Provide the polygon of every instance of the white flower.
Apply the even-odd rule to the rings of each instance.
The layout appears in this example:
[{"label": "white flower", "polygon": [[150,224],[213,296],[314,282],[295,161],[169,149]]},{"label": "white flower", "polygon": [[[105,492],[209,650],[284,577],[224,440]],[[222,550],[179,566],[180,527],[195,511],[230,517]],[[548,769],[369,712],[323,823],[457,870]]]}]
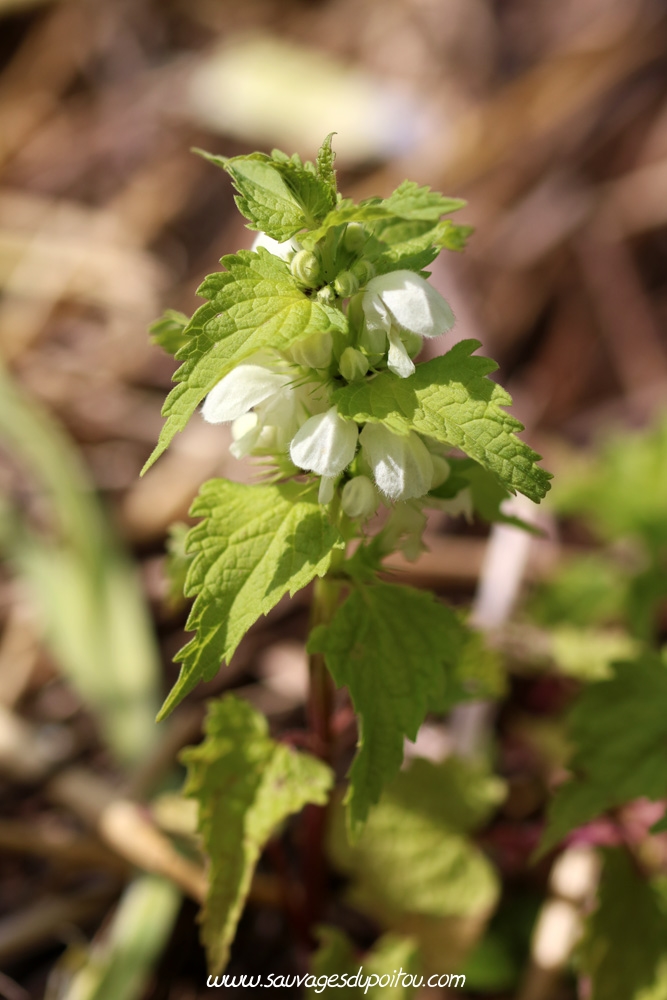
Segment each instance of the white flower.
[{"label": "white flower", "polygon": [[258,232],[253,241],[250,250],[255,251],[261,246],[270,253],[287,261],[297,252],[301,249],[300,244],[293,238],[283,242],[278,241],[263,232]]},{"label": "white flower", "polygon": [[217,423],[233,421],[290,385],[292,378],[289,374],[274,371],[265,364],[248,361],[239,365],[226,375],[207,395],[202,408],[202,414],[208,423]]},{"label": "white flower", "polygon": [[330,479],[335,479],[350,463],[354,458],[358,437],[358,430],[356,424],[341,417],[334,406],[306,421],[296,434],[290,445],[290,455],[295,465]]},{"label": "white flower", "polygon": [[454,316],[450,307],[441,295],[426,281],[417,274],[408,270],[397,270],[371,279],[367,284],[362,300],[366,328],[371,334],[375,331],[383,331],[389,339],[388,368],[403,378],[414,373],[414,365],[401,337],[401,332],[411,333],[419,337],[432,337],[448,331],[454,325]]},{"label": "white flower", "polygon": [[294,385],[295,374],[288,370],[276,368],[276,362],[267,354],[257,354],[233,369],[209,392],[202,407],[202,416],[210,423],[232,422],[233,443],[230,450],[238,458],[257,450],[264,452],[286,450],[301,425],[314,413],[319,412],[328,407],[328,393],[322,383],[314,382]]},{"label": "white flower", "polygon": [[410,432],[404,436],[395,434],[381,424],[367,423],[361,432],[360,439],[363,455],[371,467],[378,489],[391,500],[405,500],[422,496],[430,490],[434,474],[434,467],[430,453],[416,433]]}]

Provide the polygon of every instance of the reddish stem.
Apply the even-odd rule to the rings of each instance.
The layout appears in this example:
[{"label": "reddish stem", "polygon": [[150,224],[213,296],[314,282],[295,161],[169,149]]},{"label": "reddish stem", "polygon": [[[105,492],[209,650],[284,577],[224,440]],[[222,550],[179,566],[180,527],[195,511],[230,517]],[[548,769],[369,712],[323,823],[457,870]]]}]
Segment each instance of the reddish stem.
[{"label": "reddish stem", "polygon": [[[304,811],[304,849],[303,872],[305,888],[305,919],[308,927],[312,927],[320,918],[325,906],[327,893],[327,876],[324,846],[327,821],[327,806],[308,805]],[[328,764],[332,763],[332,741],[331,720],[334,696],[333,684],[322,654],[310,654],[309,665],[310,682],[307,710],[308,725],[311,736],[313,752]],[[340,581],[324,578],[315,581],[311,617],[312,627],[330,622],[336,610],[340,593]]]}]

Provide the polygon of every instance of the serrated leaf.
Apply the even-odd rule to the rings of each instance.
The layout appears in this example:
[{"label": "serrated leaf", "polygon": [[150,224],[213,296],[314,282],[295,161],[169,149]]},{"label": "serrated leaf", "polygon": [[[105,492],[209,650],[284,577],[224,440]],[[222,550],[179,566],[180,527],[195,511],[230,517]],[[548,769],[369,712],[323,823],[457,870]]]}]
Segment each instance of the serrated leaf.
[{"label": "serrated leaf", "polygon": [[[376,253],[368,254],[374,263],[376,273],[380,274],[399,269],[408,269],[419,271],[428,266],[438,255],[442,249],[460,251],[464,249],[468,237],[472,231],[471,227],[458,225],[448,220],[434,224],[428,223],[402,223],[386,226],[381,224],[373,227],[373,231],[378,241]],[[411,230],[412,234],[405,238],[400,237]],[[383,249],[388,242],[389,249]],[[416,233],[417,226],[422,232]]]},{"label": "serrated leaf", "polygon": [[403,914],[416,914],[435,918],[472,916],[490,910],[498,898],[498,880],[492,866],[469,837],[469,833],[483,824],[502,799],[504,792],[503,782],[479,768],[454,757],[438,765],[419,758],[396,777],[370,815],[366,825],[355,843],[348,838],[341,808],[334,812],[330,848],[334,864],[352,879],[350,894],[351,902],[386,926],[400,925]]},{"label": "serrated leaf", "polygon": [[405,180],[399,186],[391,195],[379,204],[391,215],[395,215],[405,219],[431,221],[435,222],[440,219],[442,215],[450,214],[466,206],[465,200],[446,197],[439,193],[433,191],[427,186],[419,186],[416,182]]},{"label": "serrated leaf", "polygon": [[569,766],[573,777],[557,789],[549,811],[549,824],[540,847],[541,854],[553,847],[570,831],[608,810],[640,797],[659,800],[667,795],[667,665],[656,655],[647,653],[636,661],[614,664],[614,678],[594,683],[583,691],[569,716],[569,730],[574,750]]},{"label": "serrated leaf", "polygon": [[357,833],[366,819],[370,807],[378,801],[384,785],[396,774],[402,762],[404,737],[415,740],[431,701],[444,698],[448,679],[465,642],[467,632],[452,610],[436,601],[432,594],[406,587],[382,583],[355,588],[338,610],[330,624],[317,627],[311,635],[308,647],[311,652],[324,654],[327,666],[338,686],[347,686],[355,709],[360,719],[359,749],[350,772],[350,786],[347,798],[351,829]]},{"label": "serrated leaf", "polygon": [[204,397],[232,368],[247,357],[267,347],[282,351],[298,340],[313,333],[345,329],[347,321],[340,310],[326,306],[307,296],[299,289],[284,261],[261,248],[257,253],[244,251],[223,258],[222,263],[229,270],[206,277],[198,292],[210,300],[197,310],[184,332],[188,341],[176,356],[184,362],[173,377],[177,384],[168,397],[162,411],[167,418],[156,447],[143,470],[147,470],[166,448],[176,433],[182,430]]},{"label": "serrated leaf", "polygon": [[316,160],[316,170],[318,178],[329,188],[334,204],[336,200],[337,192],[336,173],[334,168],[335,154],[332,149],[332,138],[335,133],[331,132],[325,139],[318,152]]},{"label": "serrated leaf", "polygon": [[358,422],[379,421],[396,433],[405,434],[414,431],[459,448],[495,474],[510,492],[518,491],[537,502],[547,494],[551,475],[535,464],[540,457],[516,435],[524,426],[502,408],[511,404],[509,393],[486,377],[498,367],[494,362],[482,357],[473,357],[471,353],[480,346],[478,342],[470,340],[458,343],[445,355],[419,365],[412,376],[403,379],[389,371],[364,382],[351,384],[335,393],[334,399],[341,414]]},{"label": "serrated leaf", "polygon": [[199,828],[210,863],[208,893],[202,916],[202,936],[212,973],[220,973],[228,960],[229,950],[262,849],[282,820],[309,804],[325,805],[334,775],[324,763],[304,753],[299,753],[269,738],[266,719],[247,703],[229,694],[224,699],[210,704],[205,726],[206,738],[201,745],[184,750],[180,758],[189,770],[185,794],[196,799],[199,805]]},{"label": "serrated leaf", "polygon": [[340,541],[338,530],[331,524],[326,508],[318,503],[317,492],[295,481],[278,485],[244,485],[216,478],[206,483],[192,506],[191,515],[204,519],[189,532],[188,550],[194,559],[187,576],[186,596],[197,596],[185,628],[198,632],[176,656],[176,661],[182,663],[180,674],[160,713],[163,718],[199,681],[213,679],[223,660],[229,661],[245,632],[262,615],[267,613],[287,592],[291,596],[314,578],[326,573],[333,549]]},{"label": "serrated leaf", "polygon": [[[663,892],[642,875],[625,850],[607,850],[598,892],[598,905],[587,921],[581,949],[581,967],[591,982],[590,1000],[638,1000],[652,996],[660,974],[660,965],[667,952],[667,917]],[[664,996],[664,981],[660,995]]]},{"label": "serrated leaf", "polygon": [[[328,988],[345,988],[348,995],[375,998],[385,997],[396,1000],[406,1000],[415,994],[417,986],[413,982],[413,977],[419,979],[419,949],[413,940],[393,934],[386,934],[379,938],[371,950],[358,959],[351,942],[344,932],[334,927],[323,926],[318,929],[319,947],[312,959],[312,973],[316,978],[316,982],[307,988],[306,996],[312,998],[320,995],[322,982],[326,976]],[[379,984],[378,980],[386,976],[390,977],[389,983]],[[401,975],[395,975],[400,969]]]},{"label": "serrated leaf", "polygon": [[[332,227],[349,222],[364,223],[376,239],[376,256],[380,259],[376,267],[379,273],[409,266],[413,257],[417,262],[412,269],[420,269],[436,257],[441,248],[462,249],[471,227],[456,225],[450,222],[439,223],[440,217],[458,210],[466,205],[464,201],[447,197],[406,180],[385,200],[373,197],[356,204],[349,199],[342,200],[326,217],[318,228],[304,236],[303,245],[310,248]],[[404,249],[389,253],[387,248],[405,244]],[[437,249],[428,260],[431,245]],[[422,258],[421,254],[426,263],[418,263]]]},{"label": "serrated leaf", "polygon": [[152,323],[149,328],[152,341],[162,347],[168,354],[175,355],[187,342],[188,336],[185,332],[190,320],[184,313],[171,309],[167,309],[160,318]]},{"label": "serrated leaf", "polygon": [[238,193],[235,199],[239,211],[248,220],[250,229],[261,231],[280,241],[285,241],[304,228],[313,229],[335,205],[335,191],[328,177],[320,177],[312,163],[302,164],[298,157],[289,157],[275,149],[271,155],[260,153],[228,158],[200,152],[206,159],[225,170],[229,174]]}]

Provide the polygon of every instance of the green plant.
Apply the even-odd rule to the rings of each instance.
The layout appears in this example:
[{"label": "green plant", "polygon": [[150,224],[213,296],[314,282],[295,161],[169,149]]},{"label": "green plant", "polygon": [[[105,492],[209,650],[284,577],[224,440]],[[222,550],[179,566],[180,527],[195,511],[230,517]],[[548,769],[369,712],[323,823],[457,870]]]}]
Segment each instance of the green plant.
[{"label": "green plant", "polygon": [[[441,357],[415,364],[423,339],[448,332],[455,320],[448,304],[428,282],[427,268],[441,250],[462,250],[470,229],[443,218],[464,205],[406,180],[386,199],[372,198],[357,204],[338,195],[329,135],[312,164],[279,152],[227,158],[205,155],[233,178],[238,208],[258,234],[253,249],[222,258],[223,270],[207,277],[198,291],[206,301],[189,319],[171,311],[153,327],[153,337],[182,362],[163,412],[167,419],[149,467],[201,405],[205,420],[231,423],[234,456],[256,455],[264,465],[264,481],[251,486],[216,479],[205,484],[190,513],[201,520],[188,534],[186,594],[195,598],[187,627],[196,634],[180,652],[181,675],[162,708],[163,718],[202,680],[209,680],[229,661],[246,631],[284,596],[313,583],[307,753],[299,753],[269,737],[265,721],[248,705],[230,695],[211,705],[204,742],[183,756],[190,771],[186,791],[199,801],[200,830],[210,861],[210,889],[203,917],[203,934],[213,972],[222,970],[261,850],[282,821],[305,806],[303,844],[306,896],[296,922],[307,941],[323,911],[326,807],[338,763],[332,725],[333,683],[347,687],[358,720],[360,737],[345,796],[348,867],[396,822],[413,830],[415,844],[429,844],[438,876],[457,870],[461,891],[469,873],[482,906],[490,907],[497,893],[487,862],[465,838],[499,793],[484,773],[457,774],[423,762],[424,816],[400,819],[416,808],[399,773],[405,737],[414,740],[427,713],[485,693],[476,681],[480,659],[489,655],[459,614],[429,593],[379,579],[383,559],[396,550],[418,555],[428,507],[504,521],[500,502],[517,490],[538,503],[548,491],[550,476],[536,464],[539,457],[517,435],[522,425],[504,410],[511,398],[489,377],[495,362],[476,355],[477,341],[460,341]],[[467,785],[476,805],[458,788],[459,817],[438,805],[440,782]],[[468,912],[455,891],[429,915],[435,920]],[[424,901],[432,872],[408,890]]]}]

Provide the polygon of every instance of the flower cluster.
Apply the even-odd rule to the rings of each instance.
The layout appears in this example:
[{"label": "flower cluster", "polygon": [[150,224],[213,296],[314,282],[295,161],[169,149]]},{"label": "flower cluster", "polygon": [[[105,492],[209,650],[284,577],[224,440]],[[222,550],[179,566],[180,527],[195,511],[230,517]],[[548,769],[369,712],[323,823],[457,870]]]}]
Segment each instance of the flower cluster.
[{"label": "flower cluster", "polygon": [[[424,337],[434,337],[451,329],[455,319],[447,302],[424,278],[410,270],[398,270],[376,276],[372,263],[358,254],[349,269],[338,272],[333,281],[323,281],[324,265],[317,253],[302,248],[295,239],[280,243],[260,232],[252,249],[262,247],[285,261],[302,289],[321,301],[347,308],[349,335],[341,344],[328,333],[313,334],[285,351],[266,351],[253,355],[226,375],[207,396],[201,413],[211,423],[231,422],[233,441],[230,450],[235,457],[288,455],[295,468],[320,475],[319,502],[330,503],[341,480],[341,507],[350,518],[366,520],[376,511],[381,501],[406,501],[420,498],[445,481],[450,471],[441,444],[412,432],[399,436],[380,423],[368,422],[361,427],[340,415],[332,401],[333,390],[342,384],[367,379],[386,368],[403,379],[415,372],[414,359],[421,349]],[[350,223],[345,232],[345,243],[352,256],[362,248],[367,237],[360,224]]]}]

